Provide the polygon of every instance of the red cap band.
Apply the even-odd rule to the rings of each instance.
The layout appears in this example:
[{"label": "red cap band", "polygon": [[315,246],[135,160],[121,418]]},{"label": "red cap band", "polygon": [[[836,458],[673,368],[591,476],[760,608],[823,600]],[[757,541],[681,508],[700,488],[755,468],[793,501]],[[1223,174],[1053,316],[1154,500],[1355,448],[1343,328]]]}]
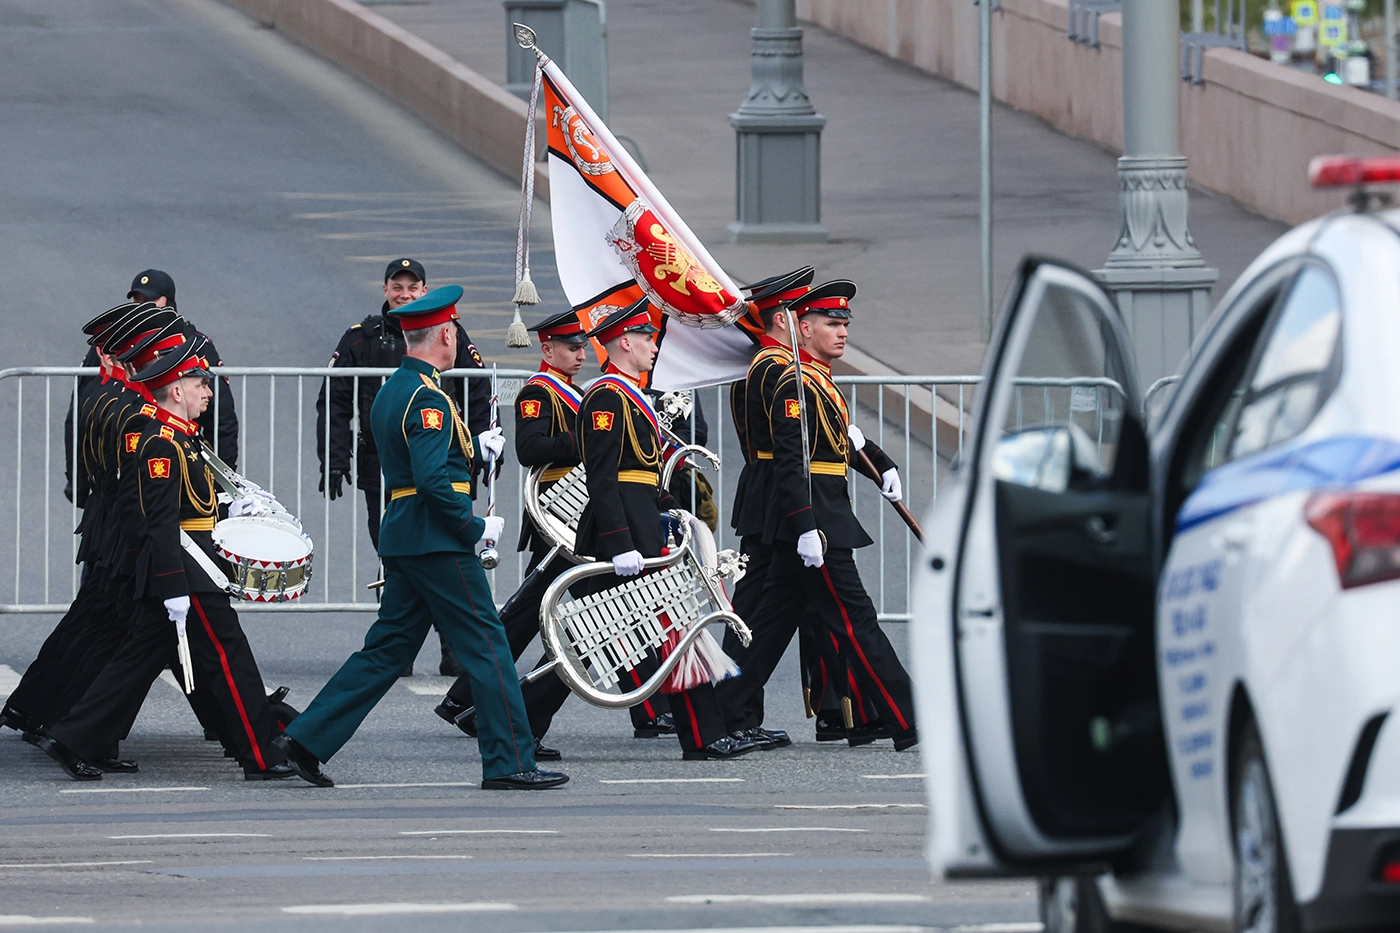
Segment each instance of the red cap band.
[{"label": "red cap band", "polygon": [[206,358],[198,356],[191,356],[168,372],[149,380],[144,384],[151,390],[157,389],[172,384],[195,370],[208,370],[211,366]]},{"label": "red cap band", "polygon": [[798,288],[778,293],[774,295],[752,302],[759,311],[766,310],[786,302],[794,301],[810,291],[809,287],[804,286]]},{"label": "red cap band", "polygon": [[429,328],[458,319],[455,304],[446,307],[419,314],[405,315],[398,315],[401,328],[406,331]]},{"label": "red cap band", "polygon": [[794,310],[798,315],[814,310],[837,309],[847,309],[849,305],[849,299],[838,296],[820,298],[808,303],[803,303],[794,306]]},{"label": "red cap band", "polygon": [[599,332],[596,336],[600,343],[605,344],[621,336],[629,328],[651,324],[649,312],[645,309],[620,321]]}]

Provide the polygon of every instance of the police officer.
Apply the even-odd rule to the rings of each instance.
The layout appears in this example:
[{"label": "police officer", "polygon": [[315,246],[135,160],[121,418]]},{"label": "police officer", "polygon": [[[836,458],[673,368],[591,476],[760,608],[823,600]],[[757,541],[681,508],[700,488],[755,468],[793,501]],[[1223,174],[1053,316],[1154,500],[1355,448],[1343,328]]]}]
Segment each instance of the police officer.
[{"label": "police officer", "polygon": [[[639,388],[642,374],[651,370],[657,351],[646,299],[607,315],[588,336],[597,338],[609,356],[603,377],[593,383],[582,400],[578,418],[579,449],[586,470],[589,500],[581,516],[577,536],[577,550],[613,564],[617,577],[633,577],[642,571],[644,558],[660,556],[663,544],[660,511],[676,507],[671,495],[659,487],[663,450],[654,409]],[[750,738],[729,736],[712,685],[705,684],[671,696],[670,707],[685,760],[736,758],[758,748]],[[620,581],[603,576],[590,580],[599,590],[617,585]]]},{"label": "police officer", "polygon": [[456,303],[463,293],[459,286],[446,286],[388,312],[398,319],[408,347],[397,372],[381,388],[370,411],[371,426],[391,498],[382,523],[379,551],[386,576],[377,620],[367,633],[363,649],[352,655],[278,740],[296,771],[311,784],[334,786],[320,767],[344,745],[420,647],[435,619],[470,675],[477,705],[484,789],[540,789],[565,784],[567,775],[538,770],[517,677],[487,579],[474,550],[478,541],[495,542],[503,532],[504,520],[494,515],[483,520],[472,515],[473,474],[501,456],[505,442],[499,434],[470,437],[453,398],[440,385],[440,371],[458,360]]},{"label": "police officer", "polygon": [[206,341],[191,332],[134,376],[152,395],[147,422],[135,442],[131,468],[122,473],[118,497],[130,538],[132,612],[129,629],[113,656],[73,708],[37,743],[75,780],[99,780],[103,773],[90,760],[103,754],[128,732],[153,680],[174,653],[178,631],[186,631],[201,690],[207,690],[233,740],[247,780],[279,779],[293,774],[271,742],[280,728],[268,701],[253,655],[226,594],[204,567],[230,573],[214,549],[210,533],[219,516],[213,473],[198,454],[196,418],[205,410],[213,393]]},{"label": "police officer", "polygon": [[[333,500],[339,497],[352,469],[352,459],[358,459],[354,484],[364,493],[368,515],[368,528],[372,543],[378,547],[381,516],[387,503],[382,496],[379,463],[374,437],[368,428],[372,404],[383,380],[378,378],[351,379],[336,378],[330,380],[329,423],[327,427],[326,389],[323,385],[317,401],[316,443],[322,478],[318,487]],[[383,286],[384,301],[379,313],[370,315],[345,331],[329,363],[335,368],[397,368],[406,351],[404,335],[393,311],[421,297],[427,292],[425,268],[413,258],[399,258],[387,264]],[[465,413],[468,429],[475,434],[487,430],[491,421],[490,388],[485,380],[452,379],[443,380],[444,388]],[[457,355],[451,368],[483,368],[483,360],[460,323],[456,325]],[[440,675],[461,677],[465,673],[454,658],[445,636],[439,631],[441,652]],[[358,411],[360,431],[357,438],[351,434],[351,419]],[[412,674],[411,663],[404,674]]]},{"label": "police officer", "polygon": [[874,543],[852,513],[846,476],[857,451],[864,448],[876,466],[885,497],[897,502],[902,490],[894,463],[850,423],[846,400],[831,378],[830,362],[843,355],[856,285],[839,279],[814,288],[792,301],[802,345],[801,385],[795,367],[788,366],[775,387],[771,421],[773,440],[772,492],[766,505],[762,540],[772,548],[770,567],[760,601],[749,620],[755,636],[740,676],[719,686],[727,707],[740,706],[768,679],[789,642],[803,610],[819,623],[819,637],[834,637],[862,694],[875,705],[898,751],[917,743],[910,679],[877,621],[877,613],[861,581],[852,550]]}]

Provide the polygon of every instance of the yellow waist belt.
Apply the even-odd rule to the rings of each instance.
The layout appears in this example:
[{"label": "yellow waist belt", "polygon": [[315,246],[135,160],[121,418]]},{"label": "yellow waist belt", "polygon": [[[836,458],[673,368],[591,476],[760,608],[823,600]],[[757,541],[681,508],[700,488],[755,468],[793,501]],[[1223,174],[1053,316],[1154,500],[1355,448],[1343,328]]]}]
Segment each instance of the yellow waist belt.
[{"label": "yellow waist belt", "polygon": [[772,460],[775,454],[771,451],[755,451],[755,458],[759,460]]},{"label": "yellow waist belt", "polygon": [[618,472],[617,477],[619,482],[643,484],[655,486],[659,485],[659,475],[654,472],[638,470],[624,470]]},{"label": "yellow waist belt", "polygon": [[[410,496],[417,495],[417,488],[411,486],[392,489],[390,493],[390,497],[391,501]],[[471,495],[471,486],[470,482],[453,482],[451,485],[454,490],[466,495]]]},{"label": "yellow waist belt", "polygon": [[839,462],[814,461],[810,463],[810,471],[813,474],[828,475],[846,477],[848,468],[847,463]]},{"label": "yellow waist belt", "polygon": [[540,479],[541,482],[552,482],[557,481],[563,478],[572,471],[575,467],[558,467],[544,470],[541,474]]},{"label": "yellow waist belt", "polygon": [[217,519],[216,515],[205,518],[185,519],[180,521],[180,526],[182,530],[189,531],[211,531],[214,529]]}]

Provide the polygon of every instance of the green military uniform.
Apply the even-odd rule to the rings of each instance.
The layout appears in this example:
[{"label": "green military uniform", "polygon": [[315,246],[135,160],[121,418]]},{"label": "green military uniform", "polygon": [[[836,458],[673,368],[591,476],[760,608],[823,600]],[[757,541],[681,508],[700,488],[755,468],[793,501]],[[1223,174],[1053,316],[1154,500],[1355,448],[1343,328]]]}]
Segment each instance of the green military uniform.
[{"label": "green military uniform", "polygon": [[[469,676],[478,712],[478,740],[485,780],[535,770],[534,745],[509,647],[485,573],[474,551],[486,524],[472,513],[471,477],[485,462],[476,452],[455,403],[440,386],[440,374],[430,365],[409,355],[379,391],[371,411],[371,426],[390,496],[381,524],[378,550],[386,572],[378,619],[367,633],[363,649],[352,655],[284,734],[324,763],[344,745],[418,652],[435,620]],[[442,292],[461,289],[449,286],[396,310],[407,315]]]}]

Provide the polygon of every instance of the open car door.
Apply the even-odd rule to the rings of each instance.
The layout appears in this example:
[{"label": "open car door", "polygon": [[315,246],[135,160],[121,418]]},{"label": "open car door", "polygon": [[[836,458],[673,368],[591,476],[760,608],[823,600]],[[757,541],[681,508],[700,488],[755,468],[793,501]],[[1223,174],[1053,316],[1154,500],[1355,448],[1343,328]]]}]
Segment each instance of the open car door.
[{"label": "open car door", "polygon": [[952,678],[969,794],[990,857],[983,866],[1013,873],[1046,873],[1115,860],[1133,848],[1149,820],[1160,814],[1168,787],[1158,699],[1153,628],[1155,584],[1149,526],[1149,458],[1131,346],[1114,303],[1085,273],[1052,260],[1026,259],[1004,307],[979,397],[951,582]]}]

